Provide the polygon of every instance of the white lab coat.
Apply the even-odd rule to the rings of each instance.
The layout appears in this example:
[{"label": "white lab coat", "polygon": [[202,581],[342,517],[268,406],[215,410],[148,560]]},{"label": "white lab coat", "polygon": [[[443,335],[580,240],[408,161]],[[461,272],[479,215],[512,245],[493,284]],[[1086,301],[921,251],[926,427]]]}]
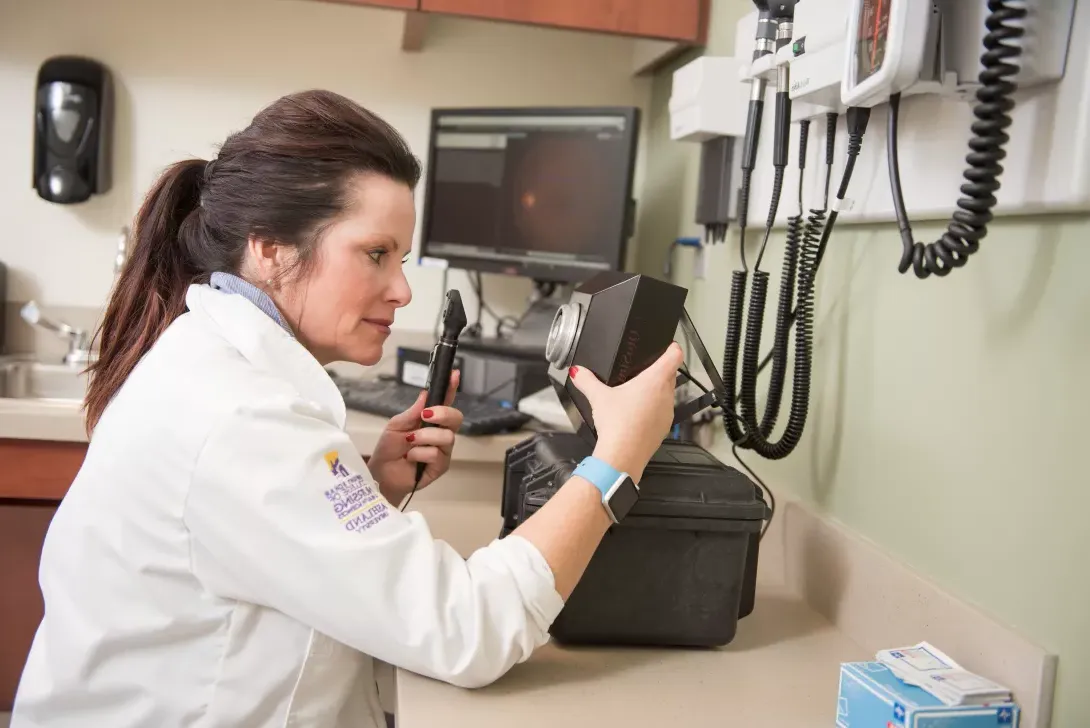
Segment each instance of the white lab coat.
[{"label": "white lab coat", "polygon": [[55,516],[46,539],[39,575],[46,609],[18,689],[11,728],[76,726],[241,728],[253,726],[360,727],[385,725],[373,677],[373,658],[460,686],[477,688],[496,679],[546,641],[548,628],[563,605],[541,552],[518,536],[494,542],[466,559],[432,536],[421,514],[403,514],[383,498],[345,432],[345,404],[326,372],[299,343],[245,298],[201,285],[189,288],[186,313],[168,328],[110,404],[92,437],[84,465]]}]

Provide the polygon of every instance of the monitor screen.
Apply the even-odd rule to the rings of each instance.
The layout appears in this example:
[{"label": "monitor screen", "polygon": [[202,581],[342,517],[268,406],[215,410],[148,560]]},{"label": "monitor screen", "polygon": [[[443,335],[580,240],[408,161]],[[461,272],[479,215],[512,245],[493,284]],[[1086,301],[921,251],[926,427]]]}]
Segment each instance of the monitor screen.
[{"label": "monitor screen", "polygon": [[624,109],[506,109],[440,110],[433,112],[428,175],[426,185],[421,257],[446,259],[453,267],[521,275],[541,280],[566,282],[581,281],[602,270],[621,269],[634,209],[631,199],[639,110]]}]

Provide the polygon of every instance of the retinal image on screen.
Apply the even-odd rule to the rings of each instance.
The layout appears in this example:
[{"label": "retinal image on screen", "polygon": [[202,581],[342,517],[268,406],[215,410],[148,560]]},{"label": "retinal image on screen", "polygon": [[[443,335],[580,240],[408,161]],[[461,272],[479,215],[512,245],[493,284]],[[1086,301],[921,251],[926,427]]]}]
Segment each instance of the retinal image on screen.
[{"label": "retinal image on screen", "polygon": [[450,116],[439,117],[435,134],[427,246],[429,254],[453,255],[515,262],[521,258],[557,258],[593,269],[615,267],[623,242],[631,160],[631,139],[623,116],[581,117]]}]

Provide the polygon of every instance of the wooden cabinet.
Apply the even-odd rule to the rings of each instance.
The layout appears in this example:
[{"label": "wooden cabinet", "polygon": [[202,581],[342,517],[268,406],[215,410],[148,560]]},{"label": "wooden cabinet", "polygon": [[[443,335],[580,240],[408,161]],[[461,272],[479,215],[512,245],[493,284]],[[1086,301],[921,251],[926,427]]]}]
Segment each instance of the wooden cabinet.
[{"label": "wooden cabinet", "polygon": [[478,18],[677,41],[699,45],[705,42],[709,0],[420,0],[420,11],[467,16]]},{"label": "wooden cabinet", "polygon": [[58,504],[46,502],[13,502],[0,500],[0,595],[0,713],[11,710],[20,677],[36,630],[43,616],[44,608],[38,581],[38,569],[43,541],[50,522]]},{"label": "wooden cabinet", "polygon": [[326,2],[333,2],[343,4],[392,8],[406,10],[415,10],[419,9],[420,0],[323,0]]},{"label": "wooden cabinet", "polygon": [[82,464],[87,448],[86,443],[6,439],[0,440],[0,500],[15,499],[60,501],[63,497]]},{"label": "wooden cabinet", "polygon": [[43,605],[38,580],[38,568],[45,535],[58,504],[81,466],[86,450],[85,443],[52,442],[0,439],[0,712],[10,711],[28,651],[43,614]]}]

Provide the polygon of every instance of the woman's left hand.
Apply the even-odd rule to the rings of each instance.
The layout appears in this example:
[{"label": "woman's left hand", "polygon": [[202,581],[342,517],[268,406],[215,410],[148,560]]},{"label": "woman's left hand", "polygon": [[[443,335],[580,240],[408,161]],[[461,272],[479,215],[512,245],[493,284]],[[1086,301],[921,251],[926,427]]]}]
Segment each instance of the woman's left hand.
[{"label": "woman's left hand", "polygon": [[[426,468],[418,489],[422,489],[444,474],[449,468],[456,433],[463,421],[462,413],[450,406],[460,383],[460,372],[453,371],[444,405],[425,409],[426,391],[422,391],[413,406],[408,410],[391,418],[380,437],[368,462],[368,469],[377,482],[384,497],[396,506],[412,491],[416,475],[417,463],[426,463]],[[436,427],[423,427],[424,422]]]}]

